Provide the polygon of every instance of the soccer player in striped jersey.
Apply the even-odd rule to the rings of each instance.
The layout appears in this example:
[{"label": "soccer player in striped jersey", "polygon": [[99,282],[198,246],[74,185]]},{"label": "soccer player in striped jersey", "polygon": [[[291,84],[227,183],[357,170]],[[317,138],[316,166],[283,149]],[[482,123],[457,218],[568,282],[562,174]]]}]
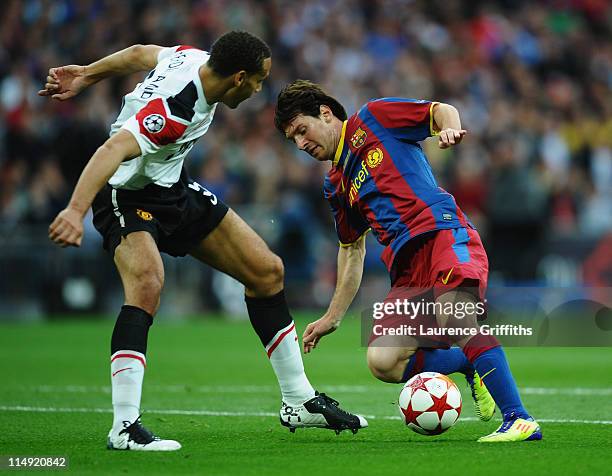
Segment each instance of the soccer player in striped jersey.
[{"label": "soccer player in striped jersey", "polygon": [[95,226],[104,239],[104,247],[113,257],[124,287],[125,303],[118,316],[111,339],[111,376],[114,419],[108,438],[108,448],[150,451],[169,451],[181,448],[178,442],[157,437],[141,425],[140,418],[140,401],[146,358],[148,332],[158,307],[164,280],[164,271],[160,251],[175,256],[189,255],[235,278],[245,285],[246,301],[250,320],[264,347],[277,377],[282,394],[281,423],[294,431],[299,427],[321,427],[341,431],[348,428],[354,432],[368,425],[365,419],[342,410],[336,401],[314,390],[305,374],[295,327],[283,293],[283,264],[254,231],[216,196],[187,175],[182,163],[196,141],[209,130],[218,102],[234,108],[261,89],[270,72],[271,58],[269,47],[260,39],[246,32],[234,31],[222,35],[212,46],[210,53],[187,45],[166,48],[155,45],[135,45],[86,66],[72,65],[50,69],[45,88],[38,94],[60,100],[69,99],[91,85],[105,78],[142,71],[150,72],[125,98],[117,120],[111,127],[110,138],[96,151],[81,174],[68,206],[58,214],[49,229],[49,237],[60,246],[79,246],[83,235],[83,218],[89,207],[93,208]]},{"label": "soccer player in striped jersey", "polygon": [[482,333],[477,322],[478,310],[482,309],[488,274],[488,260],[478,233],[450,194],[438,186],[419,142],[435,134],[442,149],[458,145],[465,136],[457,110],[450,105],[428,101],[398,98],[384,98],[370,101],[348,118],[343,106],[316,84],[298,79],[279,92],[275,116],[276,128],[317,161],[331,161],[331,167],[325,178],[324,193],[331,206],[340,243],[336,289],[327,311],[320,319],[308,325],[303,336],[304,351],[309,352],[316,347],[322,337],[336,330],[360,287],[365,253],[365,233],[370,230],[384,247],[382,258],[390,274],[392,287],[384,303],[393,304],[399,298],[434,303],[435,316],[419,315],[416,322],[426,323],[427,318],[433,319],[432,327],[446,330],[445,337],[438,340],[398,337],[381,329],[395,330],[400,323],[407,324],[406,315],[391,314],[383,317],[371,338],[367,356],[369,367],[375,377],[386,382],[404,382],[417,373],[430,370],[444,373],[463,372],[470,383],[478,414],[482,420],[491,419],[497,403],[503,415],[503,422],[497,431],[478,440],[484,442],[536,440],[542,437],[540,428],[523,406],[503,351],[495,337]]}]

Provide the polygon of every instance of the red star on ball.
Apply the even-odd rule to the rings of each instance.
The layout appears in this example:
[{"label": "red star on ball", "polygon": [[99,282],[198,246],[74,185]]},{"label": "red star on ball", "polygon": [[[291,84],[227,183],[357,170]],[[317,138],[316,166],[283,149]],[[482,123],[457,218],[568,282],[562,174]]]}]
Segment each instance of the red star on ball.
[{"label": "red star on ball", "polygon": [[428,381],[432,379],[428,378],[423,378],[419,376],[417,376],[413,381],[408,384],[408,386],[412,389],[412,393],[413,395],[416,390],[420,389],[424,390],[424,391],[429,393],[429,391],[425,384]]},{"label": "red star on ball", "polygon": [[436,411],[440,420],[443,416],[445,411],[455,409],[447,403],[447,393],[443,393],[445,394],[441,397],[437,397],[431,393],[430,395],[433,401],[433,405],[427,411]]},{"label": "red star on ball", "polygon": [[401,410],[407,423],[415,423],[416,421],[416,417],[418,417],[423,412],[418,411],[414,411],[412,408],[412,402],[410,402],[407,408],[401,408]]}]

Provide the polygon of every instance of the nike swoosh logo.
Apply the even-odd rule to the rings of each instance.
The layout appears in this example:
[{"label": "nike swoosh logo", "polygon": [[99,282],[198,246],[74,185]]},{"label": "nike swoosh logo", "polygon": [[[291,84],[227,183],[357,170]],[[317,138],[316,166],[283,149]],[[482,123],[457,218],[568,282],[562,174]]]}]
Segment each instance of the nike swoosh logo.
[{"label": "nike swoosh logo", "polygon": [[491,370],[487,372],[482,376],[481,375],[480,379],[481,387],[483,383],[485,377],[492,373],[492,372],[496,370],[496,368],[492,368]]},{"label": "nike swoosh logo", "polygon": [[454,269],[454,268],[455,267],[451,268],[446,277],[441,279],[442,283],[445,285],[447,284],[450,277]]},{"label": "nike swoosh logo", "polygon": [[112,373],[112,377],[113,377],[119,373],[123,371],[133,369],[130,367],[126,367],[128,368],[124,368],[116,371]]}]

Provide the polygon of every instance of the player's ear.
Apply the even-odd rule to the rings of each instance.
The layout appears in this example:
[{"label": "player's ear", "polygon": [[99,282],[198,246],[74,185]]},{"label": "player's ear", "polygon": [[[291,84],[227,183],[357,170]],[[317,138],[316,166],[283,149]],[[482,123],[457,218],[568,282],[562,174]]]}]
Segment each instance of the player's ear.
[{"label": "player's ear", "polygon": [[236,87],[240,87],[246,80],[247,75],[246,71],[242,70],[233,75],[234,79],[234,86]]},{"label": "player's ear", "polygon": [[331,122],[332,118],[333,118],[333,114],[329,106],[325,105],[320,105],[320,114],[324,121],[328,123]]}]

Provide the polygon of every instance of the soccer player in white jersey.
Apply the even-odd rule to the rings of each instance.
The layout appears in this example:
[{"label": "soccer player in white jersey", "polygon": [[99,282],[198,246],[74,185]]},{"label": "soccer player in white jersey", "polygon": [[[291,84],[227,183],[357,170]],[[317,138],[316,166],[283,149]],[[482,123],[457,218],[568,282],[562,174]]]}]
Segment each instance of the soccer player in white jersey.
[{"label": "soccer player in white jersey", "polygon": [[44,89],[38,94],[65,101],[103,78],[141,71],[150,71],[144,80],[127,96],[107,141],[96,151],[82,172],[69,203],[50,225],[49,238],[62,247],[80,245],[83,233],[83,217],[91,205],[94,213],[94,225],[104,238],[104,247],[113,257],[124,287],[125,303],[118,316],[111,339],[111,376],[114,419],[108,438],[108,448],[153,451],[178,450],[181,446],[177,441],[159,438],[141,425],[140,418],[141,389],[145,369],[148,331],[158,307],[164,279],[164,271],[160,251],[175,256],[190,255],[244,283],[249,318],[265,349],[277,377],[282,394],[281,423],[293,431],[299,427],[317,427],[355,431],[368,425],[365,418],[343,411],[336,401],[314,390],[305,374],[294,324],[283,294],[283,263],[254,231],[216,196],[189,178],[183,167],[183,161],[196,140],[208,130],[218,102],[233,109],[261,88],[271,69],[270,49],[262,40],[246,32],[232,31],[217,38],[209,53],[190,46],[162,47],[154,45],[135,45],[86,66],[71,65],[50,69]]}]

